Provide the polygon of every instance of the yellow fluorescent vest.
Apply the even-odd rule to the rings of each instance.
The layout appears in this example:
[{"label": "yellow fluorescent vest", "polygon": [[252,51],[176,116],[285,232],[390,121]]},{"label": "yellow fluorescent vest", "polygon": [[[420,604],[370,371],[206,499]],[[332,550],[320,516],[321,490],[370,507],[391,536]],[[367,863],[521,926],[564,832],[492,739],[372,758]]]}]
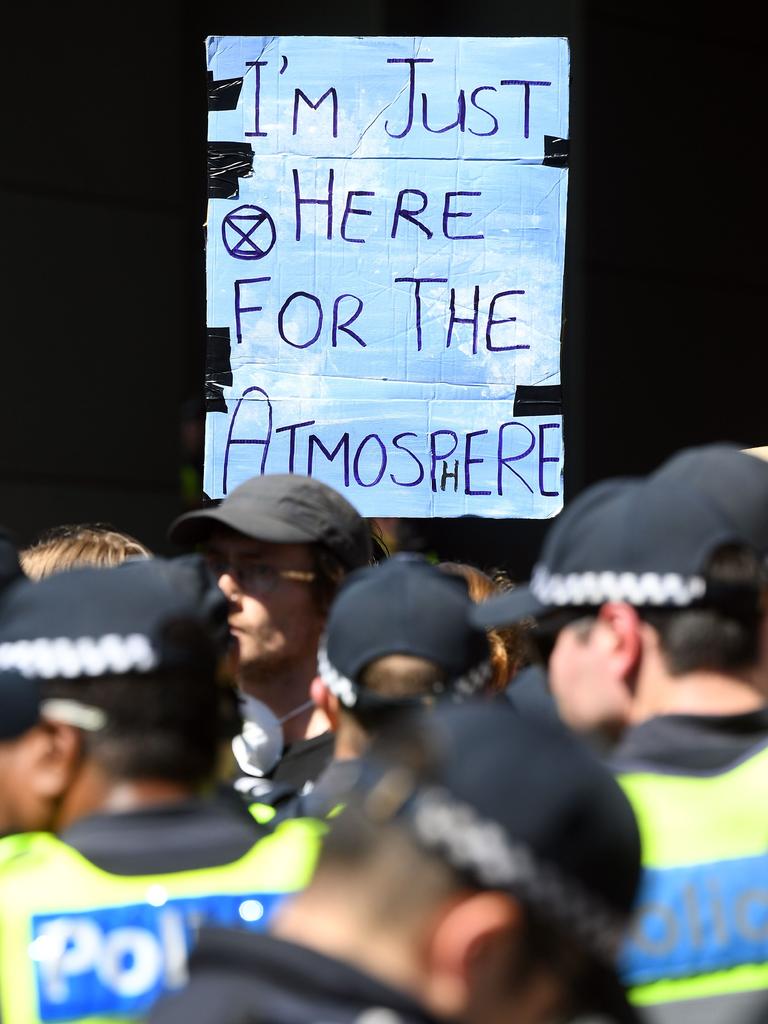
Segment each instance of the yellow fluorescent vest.
[{"label": "yellow fluorescent vest", "polygon": [[[644,872],[635,923],[622,955],[622,975],[631,988],[630,999],[640,1006],[741,995],[768,989],[768,747],[724,773],[691,775],[638,772],[617,775],[636,812],[642,840]],[[768,991],[765,991],[765,1019],[768,1019]]]},{"label": "yellow fluorescent vest", "polygon": [[118,876],[101,870],[68,845],[50,835],[31,836],[20,854],[0,866],[0,1015],[6,1024],[37,1024],[48,1021],[87,1021],[92,1024],[140,1019],[160,995],[184,985],[188,951],[201,924],[260,929],[286,894],[306,886],[313,871],[324,828],[323,824],[299,819],[287,822],[261,840],[243,858],[223,866],[154,875]]},{"label": "yellow fluorescent vest", "polygon": [[0,868],[8,861],[16,857],[26,847],[36,834],[30,833],[20,833],[3,836],[0,840]]}]

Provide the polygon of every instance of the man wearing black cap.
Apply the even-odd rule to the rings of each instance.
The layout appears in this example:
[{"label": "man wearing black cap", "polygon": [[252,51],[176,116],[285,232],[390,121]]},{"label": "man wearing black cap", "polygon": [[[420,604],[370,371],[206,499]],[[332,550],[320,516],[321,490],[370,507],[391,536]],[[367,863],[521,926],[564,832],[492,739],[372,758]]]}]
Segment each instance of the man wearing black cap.
[{"label": "man wearing black cap", "polygon": [[491,676],[487,633],[469,622],[470,597],[464,579],[441,572],[418,555],[398,553],[379,565],[358,569],[347,577],[331,607],[319,650],[318,665],[321,684],[314,689],[316,700],[326,713],[335,733],[334,758],[311,791],[286,799],[277,794],[273,802],[277,810],[276,820],[290,816],[323,818],[339,807],[359,768],[359,760],[373,736],[386,729],[395,729],[406,715],[444,699],[457,701],[478,694]]},{"label": "man wearing black cap", "polygon": [[396,738],[372,743],[348,806],[332,821],[313,881],[275,916],[269,935],[239,937],[220,929],[203,933],[191,964],[191,983],[185,991],[156,1005],[151,1024],[230,1024],[244,1020],[274,1024],[356,1023],[551,1024],[591,1012],[602,1021],[634,1021],[615,973],[614,958],[633,905],[640,868],[639,835],[629,803],[609,773],[571,736],[519,717],[509,706],[473,701],[458,707],[444,703],[431,713],[409,719]]},{"label": "man wearing black cap", "polygon": [[296,788],[315,778],[331,757],[333,741],[326,716],[311,701],[311,685],[316,676],[317,647],[330,602],[344,574],[371,561],[372,552],[369,526],[344,497],[318,480],[291,474],[277,474],[252,478],[237,488],[217,506],[187,513],[171,524],[169,539],[183,545],[201,544],[229,604],[229,622],[234,645],[236,679],[244,696],[246,727],[235,751],[241,767],[249,775],[269,778]]},{"label": "man wearing black cap", "polygon": [[[637,922],[623,956],[624,977],[633,985],[632,997],[652,1021],[758,1021],[768,1013],[768,952],[765,946],[765,908],[768,903],[768,846],[764,821],[754,808],[768,805],[768,711],[766,699],[764,520],[729,496],[708,495],[702,476],[684,472],[706,457],[686,454],[642,480],[607,481],[590,488],[571,503],[549,532],[529,587],[476,609],[476,619],[485,623],[513,621],[520,616],[535,615],[539,633],[549,644],[549,680],[563,718],[578,731],[598,730],[615,745],[610,762],[635,806],[643,838],[645,871]],[[765,466],[743,454],[718,448],[716,459],[734,474],[749,474],[757,492],[768,483]]]},{"label": "man wearing black cap", "polygon": [[223,747],[239,725],[234,694],[217,684],[215,633],[227,607],[214,582],[204,584],[194,565],[154,559],[107,568],[71,570],[39,582],[23,581],[8,588],[0,601],[0,832],[37,832],[14,840],[0,870],[0,1016],[7,1021],[138,1019],[161,992],[181,986],[185,976],[187,951],[201,922],[214,921],[245,928],[261,927],[284,894],[305,884],[313,865],[319,836],[310,823],[291,822],[271,836],[258,826],[239,802],[211,798]]}]

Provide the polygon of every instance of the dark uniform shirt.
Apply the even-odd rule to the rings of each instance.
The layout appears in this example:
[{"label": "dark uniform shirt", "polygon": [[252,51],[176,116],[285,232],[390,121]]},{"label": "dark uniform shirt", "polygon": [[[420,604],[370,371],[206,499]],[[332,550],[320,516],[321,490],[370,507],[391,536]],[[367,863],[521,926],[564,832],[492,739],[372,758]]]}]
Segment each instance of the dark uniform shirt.
[{"label": "dark uniform shirt", "polygon": [[435,1020],[409,996],[362,972],[350,964],[330,958],[308,948],[263,934],[243,933],[211,928],[202,930],[198,944],[190,962],[191,983],[180,993],[163,999],[155,1007],[149,1018],[149,1024],[319,1024],[436,1024]]},{"label": "dark uniform shirt", "polygon": [[276,783],[290,785],[298,791],[308,782],[314,782],[332,758],[334,747],[334,734],[329,731],[318,736],[298,741],[287,745],[277,765],[270,774],[270,778]]},{"label": "dark uniform shirt", "polygon": [[653,771],[691,773],[720,771],[734,765],[755,751],[756,747],[768,742],[768,706],[751,712],[734,715],[672,715],[658,716],[628,730],[613,752],[610,766],[616,772],[631,772],[645,769]]},{"label": "dark uniform shirt", "polygon": [[348,799],[350,792],[358,781],[361,763],[359,759],[345,759],[343,760],[332,760],[318,778],[314,785],[302,792],[289,791],[276,787],[261,798],[261,802],[274,808],[276,813],[269,823],[273,826],[284,820],[291,818],[309,818],[325,820],[342,808]]},{"label": "dark uniform shirt", "polygon": [[233,862],[244,856],[269,830],[257,824],[241,802],[221,796],[209,799],[196,798],[123,812],[95,814],[78,820],[59,837],[104,871],[120,875],[147,875],[215,867]]}]

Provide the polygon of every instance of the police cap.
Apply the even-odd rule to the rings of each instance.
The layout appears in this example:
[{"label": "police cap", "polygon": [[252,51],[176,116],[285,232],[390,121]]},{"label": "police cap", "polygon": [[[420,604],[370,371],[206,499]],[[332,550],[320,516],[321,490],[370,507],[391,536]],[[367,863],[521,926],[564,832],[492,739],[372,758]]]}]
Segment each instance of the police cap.
[{"label": "police cap", "polygon": [[478,888],[507,891],[573,939],[585,953],[587,969],[579,987],[580,1011],[601,1012],[618,1021],[635,1020],[614,966],[634,906],[641,873],[641,839],[631,805],[616,780],[579,739],[554,726],[517,715],[512,708],[493,702],[474,701],[459,705],[444,704],[409,724],[410,738],[387,736],[373,743],[366,757],[352,808],[370,819],[401,825],[421,846],[452,866],[461,877]]},{"label": "police cap", "polygon": [[[28,679],[64,678],[69,679],[115,675],[141,674],[197,665],[201,652],[200,644],[187,645],[178,633],[168,632],[173,623],[193,621],[202,627],[200,634],[210,639],[226,620],[226,600],[205,571],[200,556],[184,556],[182,560],[153,558],[125,562],[117,566],[80,568],[55,574],[36,582],[22,580],[8,587],[0,599],[0,671],[14,672]],[[211,665],[215,650],[211,642]]]},{"label": "police cap", "polygon": [[435,692],[444,690],[459,696],[469,696],[479,691],[490,678],[489,649],[486,631],[470,623],[469,612],[472,605],[464,579],[441,572],[420,555],[398,554],[379,564],[355,571],[347,577],[331,607],[319,652],[318,665],[320,677],[345,706],[354,706],[366,697],[360,684],[360,677],[366,666],[383,657],[396,654],[416,656],[430,661],[442,669],[444,679]]}]

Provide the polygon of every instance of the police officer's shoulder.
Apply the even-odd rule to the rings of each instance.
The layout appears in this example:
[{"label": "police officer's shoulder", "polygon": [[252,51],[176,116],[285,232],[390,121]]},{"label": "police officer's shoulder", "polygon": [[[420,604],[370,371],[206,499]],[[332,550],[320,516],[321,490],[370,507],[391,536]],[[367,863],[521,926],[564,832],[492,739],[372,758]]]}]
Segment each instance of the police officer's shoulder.
[{"label": "police officer's shoulder", "polygon": [[30,865],[35,865],[42,862],[52,848],[57,845],[58,840],[49,833],[30,832],[10,835],[0,838],[0,885],[5,883],[6,879],[13,877],[13,872],[17,870],[27,870]]}]

